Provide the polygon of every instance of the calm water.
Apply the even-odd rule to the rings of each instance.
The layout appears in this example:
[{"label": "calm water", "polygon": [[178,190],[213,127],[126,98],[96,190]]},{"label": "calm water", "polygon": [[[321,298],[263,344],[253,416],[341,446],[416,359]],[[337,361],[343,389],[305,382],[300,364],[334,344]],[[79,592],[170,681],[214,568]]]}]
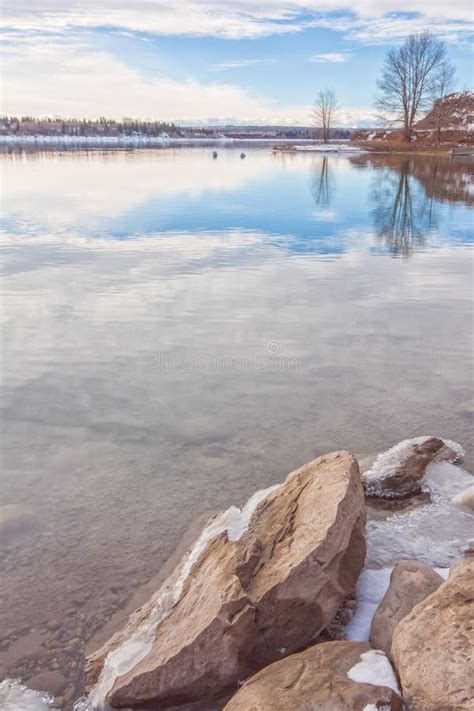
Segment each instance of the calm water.
[{"label": "calm water", "polygon": [[253,491],[281,480],[288,471],[323,452],[346,447],[363,456],[418,434],[439,434],[470,446],[469,401],[472,397],[472,249],[473,163],[442,158],[297,156],[275,155],[267,148],[248,150],[244,161],[237,149],[220,150],[216,161],[208,148],[120,152],[4,154],[0,157],[3,179],[2,407],[3,411],[1,493],[4,510],[17,521],[0,550],[3,573],[0,584],[0,673],[28,679],[40,669],[62,669],[71,699],[81,686],[83,644],[163,565],[193,520],[218,508],[244,501]]}]

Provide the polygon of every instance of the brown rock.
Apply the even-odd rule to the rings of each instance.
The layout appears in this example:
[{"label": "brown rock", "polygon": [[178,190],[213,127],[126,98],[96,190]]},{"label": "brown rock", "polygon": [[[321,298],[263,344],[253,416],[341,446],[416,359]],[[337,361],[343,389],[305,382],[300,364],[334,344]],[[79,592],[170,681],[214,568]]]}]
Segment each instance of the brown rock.
[{"label": "brown rock", "polygon": [[397,624],[419,603],[435,591],[444,582],[442,577],[428,566],[417,561],[400,561],[395,565],[390,578],[390,583],[386,593],[375,613],[372,621],[370,633],[370,642],[374,648],[383,650],[386,654],[390,656],[393,632]]},{"label": "brown rock", "polygon": [[449,578],[432,594],[416,606],[395,628],[392,643],[392,657],[398,670],[406,703],[411,711],[474,711],[474,624],[474,560],[467,559],[462,561],[452,568]]},{"label": "brown rock", "polygon": [[367,495],[385,498],[391,498],[407,496],[420,492],[422,480],[427,466],[434,461],[447,461],[454,462],[460,459],[460,453],[441,439],[433,437],[419,437],[409,440],[405,440],[379,455],[369,469],[363,473],[362,479]]},{"label": "brown rock", "polygon": [[[361,656],[371,650],[369,644],[364,642],[337,641],[318,644],[300,653],[290,656],[267,667],[248,680],[223,709],[226,711],[362,711],[370,704],[372,709],[379,708],[389,708],[393,711],[401,711],[402,705],[400,697],[392,688],[374,683],[362,683],[353,679],[348,675],[355,666],[361,662]],[[382,657],[389,675],[395,679],[388,660],[379,652],[379,664]]]},{"label": "brown rock", "polygon": [[[112,706],[136,708],[148,703],[155,709],[164,709],[177,704],[216,697],[256,670],[311,643],[333,619],[343,599],[353,592],[365,558],[365,514],[363,493],[356,460],[348,452],[338,452],[317,459],[289,475],[283,485],[269,494],[257,507],[251,518],[249,527],[238,540],[229,540],[226,531],[210,541],[186,580],[178,601],[156,628],[151,649],[130,671],[117,678],[107,697]],[[164,598],[164,591],[172,589],[180,571],[179,567],[148,606],[134,614],[124,633],[118,635],[88,660],[87,675],[89,685],[96,681],[108,653],[132,635],[148,617],[151,607]]]},{"label": "brown rock", "polygon": [[472,487],[462,492],[461,492],[452,499],[453,503],[466,511],[473,512],[474,514],[474,487]]},{"label": "brown rock", "polygon": [[58,671],[45,671],[39,673],[28,681],[28,687],[41,692],[47,692],[55,696],[59,695],[65,688],[67,684],[66,678]]}]

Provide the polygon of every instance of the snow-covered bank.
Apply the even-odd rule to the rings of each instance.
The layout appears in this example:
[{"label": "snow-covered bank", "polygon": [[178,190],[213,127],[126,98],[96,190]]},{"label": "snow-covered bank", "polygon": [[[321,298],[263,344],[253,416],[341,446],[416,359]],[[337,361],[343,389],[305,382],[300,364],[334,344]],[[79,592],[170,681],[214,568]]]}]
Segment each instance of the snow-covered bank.
[{"label": "snow-covered bank", "polygon": [[292,150],[299,152],[334,153],[358,153],[365,152],[362,148],[346,143],[342,143],[312,144],[299,144],[294,146]]},{"label": "snow-covered bank", "polygon": [[[261,144],[272,145],[276,142],[274,138],[242,138],[221,136],[217,137],[180,137],[158,136],[81,136],[59,135],[24,135],[10,134],[8,135],[0,135],[0,146],[31,146],[66,147],[70,148],[83,147],[118,148],[128,148],[206,145],[247,144]],[[295,139],[278,139],[279,143],[291,145],[295,143]]]}]

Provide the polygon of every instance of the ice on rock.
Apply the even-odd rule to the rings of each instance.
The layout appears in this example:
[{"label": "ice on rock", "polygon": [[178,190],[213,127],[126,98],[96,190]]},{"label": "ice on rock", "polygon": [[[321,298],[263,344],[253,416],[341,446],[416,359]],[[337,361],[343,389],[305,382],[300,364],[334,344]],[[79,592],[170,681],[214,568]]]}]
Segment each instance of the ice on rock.
[{"label": "ice on rock", "polygon": [[369,521],[367,525],[367,566],[371,567],[392,565],[397,561],[403,559],[416,559],[429,565],[442,567],[450,566],[461,556],[463,548],[472,536],[472,512],[461,508],[452,501],[453,497],[471,487],[473,483],[473,476],[459,467],[447,462],[434,462],[428,465],[421,488],[430,495],[430,502],[412,509],[390,515],[385,520]]},{"label": "ice on rock", "polygon": [[116,678],[125,674],[146,657],[152,646],[156,628],[168,615],[181,598],[185,582],[211,541],[226,531],[229,541],[238,541],[248,528],[253,514],[260,502],[279,487],[277,485],[255,493],[241,510],[234,505],[215,518],[205,527],[181,565],[179,576],[172,588],[161,593],[150,615],[136,633],[113,651],[108,654],[97,685],[92,689],[87,699],[80,699],[76,703],[73,711],[111,711],[106,699],[107,694],[112,687]]},{"label": "ice on rock", "polygon": [[[387,450],[379,454],[368,471],[364,473],[364,480],[369,488],[376,487],[377,483],[387,478],[392,476],[398,471],[405,461],[413,452],[413,447],[417,445],[422,445],[429,440],[434,438],[431,436],[420,436],[413,438],[404,440]],[[464,455],[464,450],[460,444],[451,440],[443,439],[444,445],[454,451],[453,461],[459,461]]]},{"label": "ice on rock", "polygon": [[363,683],[386,687],[392,689],[396,694],[400,696],[400,690],[391,664],[386,655],[380,650],[370,650],[361,654],[361,661],[354,666],[347,672],[347,676],[354,681],[359,683]]},{"label": "ice on rock", "polygon": [[5,679],[0,684],[0,709],[3,711],[50,711],[54,709],[52,696],[48,694],[30,689],[21,683],[21,681],[12,679]]}]

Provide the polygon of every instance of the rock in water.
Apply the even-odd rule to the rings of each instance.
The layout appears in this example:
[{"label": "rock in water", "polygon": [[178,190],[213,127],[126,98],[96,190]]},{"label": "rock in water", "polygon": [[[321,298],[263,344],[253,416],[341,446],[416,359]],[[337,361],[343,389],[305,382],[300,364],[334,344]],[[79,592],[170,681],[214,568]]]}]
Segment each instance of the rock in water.
[{"label": "rock in water", "polygon": [[365,709],[390,709],[394,711],[401,711],[402,705],[395,676],[389,661],[382,652],[371,650],[367,642],[335,641],[318,644],[302,652],[273,663],[248,680],[224,708],[224,711],[293,711],[307,709],[313,711],[361,711]]},{"label": "rock in water", "polygon": [[400,677],[404,698],[411,711],[472,711],[474,707],[474,662],[473,658],[474,640],[474,560],[467,559],[452,567],[448,580],[432,594],[419,604],[397,625],[393,636],[391,653]]},{"label": "rock in water", "polygon": [[392,572],[388,589],[376,611],[371,624],[370,641],[374,648],[382,650],[390,656],[393,633],[397,624],[412,611],[415,606],[435,591],[444,582],[441,576],[428,566],[417,561],[400,561],[395,566]]},{"label": "rock in water", "polygon": [[[273,662],[310,644],[333,619],[343,599],[353,592],[365,558],[365,512],[363,491],[356,459],[348,452],[337,452],[319,458],[291,473],[283,484],[260,501],[250,518],[247,528],[223,532],[210,540],[183,581],[184,562],[145,609],[135,613],[124,633],[120,633],[88,660],[87,673],[88,685],[97,683],[100,670],[104,667],[98,687],[103,686],[104,675],[112,666],[117,672],[105,689],[109,703],[116,708],[140,708],[148,703],[156,711],[175,705],[216,697],[226,690],[237,688],[238,680]],[[151,643],[143,648],[148,634],[147,619],[176,588],[176,581],[181,580],[179,594],[151,634]]]},{"label": "rock in water", "polygon": [[370,496],[385,498],[393,498],[407,496],[421,491],[421,483],[427,466],[434,461],[444,461],[455,462],[462,458],[464,453],[462,447],[456,443],[449,440],[443,440],[435,437],[423,436],[403,441],[386,451],[378,455],[371,467],[363,474],[362,478],[366,493]]}]

